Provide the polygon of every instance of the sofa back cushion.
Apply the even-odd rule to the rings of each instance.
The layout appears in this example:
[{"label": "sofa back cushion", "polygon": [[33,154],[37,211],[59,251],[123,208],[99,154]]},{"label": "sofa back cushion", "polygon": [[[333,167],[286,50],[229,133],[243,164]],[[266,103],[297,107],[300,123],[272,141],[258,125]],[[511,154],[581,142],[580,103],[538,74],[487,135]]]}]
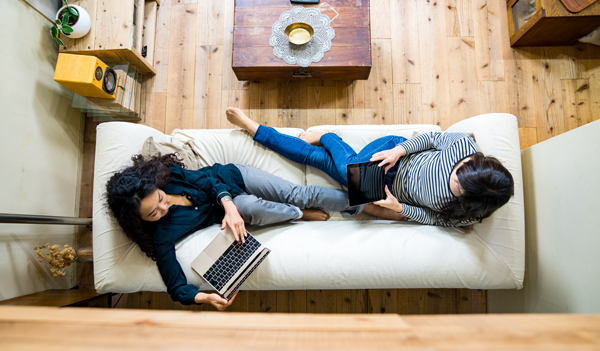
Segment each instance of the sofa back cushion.
[{"label": "sofa back cushion", "polygon": [[[213,130],[175,130],[172,134],[172,143],[187,143],[196,155],[200,166],[203,167],[218,163],[224,164],[233,163],[250,165],[297,184],[305,185],[305,166],[288,160],[254,141],[247,132],[239,130],[215,129]],[[303,131],[302,129],[286,128],[277,128],[278,132],[294,136],[300,135]]]}]

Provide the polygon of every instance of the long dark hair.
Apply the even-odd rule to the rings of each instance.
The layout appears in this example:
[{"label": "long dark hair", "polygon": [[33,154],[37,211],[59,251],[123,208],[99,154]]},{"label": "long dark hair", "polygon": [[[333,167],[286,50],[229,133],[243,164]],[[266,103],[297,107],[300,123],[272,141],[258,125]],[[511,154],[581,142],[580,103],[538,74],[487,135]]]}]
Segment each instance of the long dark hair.
[{"label": "long dark hair", "polygon": [[501,163],[498,159],[490,156],[485,156],[480,151],[473,155],[472,159],[462,164],[456,172],[458,180],[463,190],[458,202],[445,211],[439,214],[439,218],[451,223],[455,223],[465,220],[481,221],[490,216],[493,212],[507,203],[514,194],[514,181],[512,175]]},{"label": "long dark hair", "polygon": [[132,156],[133,165],[113,175],[106,185],[108,206],[112,214],[127,236],[138,245],[147,256],[155,260],[154,254],[156,246],[154,239],[154,227],[153,223],[142,220],[139,212],[142,199],[151,194],[157,189],[166,186],[170,179],[172,165],[177,164],[184,166],[177,154],[159,155],[144,159],[142,155]]}]

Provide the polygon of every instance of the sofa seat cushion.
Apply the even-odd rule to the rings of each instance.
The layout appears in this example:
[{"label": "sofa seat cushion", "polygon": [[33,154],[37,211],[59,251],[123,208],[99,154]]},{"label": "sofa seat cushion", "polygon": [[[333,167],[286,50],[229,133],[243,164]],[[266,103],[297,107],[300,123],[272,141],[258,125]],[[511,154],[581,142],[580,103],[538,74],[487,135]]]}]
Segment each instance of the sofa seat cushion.
[{"label": "sofa seat cushion", "polygon": [[[243,285],[243,290],[361,289],[418,288],[516,288],[520,285],[508,268],[478,235],[466,235],[454,228],[439,228],[411,223],[401,223],[378,220],[374,221],[329,221],[320,223],[308,222],[297,222],[261,227],[248,227],[249,231],[272,251],[268,257]],[[112,275],[104,279],[101,291],[135,292],[140,291],[166,291],[166,287],[158,274],[155,264],[137,249],[131,249],[123,257],[119,265],[114,267]],[[212,289],[189,267],[200,251],[205,248],[221,229],[217,224],[188,236],[176,246],[178,259],[190,283],[199,286],[202,291]]]}]

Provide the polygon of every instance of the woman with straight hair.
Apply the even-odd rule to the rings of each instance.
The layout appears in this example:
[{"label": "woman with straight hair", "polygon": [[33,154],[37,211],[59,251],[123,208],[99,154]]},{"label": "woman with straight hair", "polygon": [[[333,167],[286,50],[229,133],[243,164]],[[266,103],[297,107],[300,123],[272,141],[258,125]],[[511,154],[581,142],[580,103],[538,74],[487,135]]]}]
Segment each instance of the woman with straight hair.
[{"label": "woman with straight hair", "polygon": [[275,151],[293,161],[318,168],[343,185],[348,186],[346,167],[349,163],[370,162],[379,162],[379,167],[385,167],[386,176],[385,199],[364,206],[364,212],[390,219],[408,218],[423,224],[460,227],[480,222],[508,202],[514,193],[514,182],[511,174],[496,158],[482,155],[472,137],[462,133],[428,132],[408,140],[399,136],[386,136],[373,141],[357,153],[335,133],[305,132],[298,138],[278,133],[275,129],[259,124],[248,117],[239,109],[230,107],[226,111],[228,120],[251,134],[255,141]]}]

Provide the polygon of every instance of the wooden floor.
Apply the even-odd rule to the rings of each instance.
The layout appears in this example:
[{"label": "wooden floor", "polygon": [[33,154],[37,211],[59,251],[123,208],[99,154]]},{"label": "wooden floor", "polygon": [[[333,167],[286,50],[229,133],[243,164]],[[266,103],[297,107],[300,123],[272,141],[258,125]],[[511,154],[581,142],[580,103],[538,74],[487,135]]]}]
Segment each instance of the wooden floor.
[{"label": "wooden floor", "polygon": [[[277,127],[306,127],[324,124],[394,124],[417,123],[438,124],[444,129],[461,120],[480,114],[494,112],[510,113],[518,117],[521,147],[524,148],[600,118],[600,47],[584,44],[569,47],[509,48],[505,2],[501,0],[371,0],[372,70],[368,81],[318,81],[238,82],[231,70],[234,2],[217,0],[162,0],[158,12],[155,58],[156,75],[149,83],[145,124],[168,134],[176,128],[230,128],[224,113],[226,106],[238,106],[259,123]],[[376,290],[281,292],[243,292],[232,309],[238,311],[321,312],[486,313],[485,291],[445,289],[416,289],[412,290]],[[91,216],[91,195],[95,141],[93,124],[87,123],[84,153],[80,216]],[[165,294],[138,293],[125,296],[119,305],[135,308],[182,308],[171,302]],[[78,283],[83,288],[93,288],[92,267],[81,265],[78,274]],[[90,230],[81,230],[80,245],[91,242]],[[322,1],[321,6],[334,6],[341,0]]]},{"label": "wooden floor", "polygon": [[[441,314],[486,313],[486,295],[484,290],[454,289],[391,289],[387,290],[377,289],[370,290],[363,289],[359,290],[319,290],[297,291],[241,291],[227,311],[232,312],[309,313],[389,313],[412,314]],[[125,294],[126,302],[119,302],[117,307],[145,309],[174,309],[216,311],[211,305],[206,304],[199,306],[186,306],[173,302],[167,293],[159,293],[141,292],[132,294]],[[113,297],[115,304],[119,296]]]}]

